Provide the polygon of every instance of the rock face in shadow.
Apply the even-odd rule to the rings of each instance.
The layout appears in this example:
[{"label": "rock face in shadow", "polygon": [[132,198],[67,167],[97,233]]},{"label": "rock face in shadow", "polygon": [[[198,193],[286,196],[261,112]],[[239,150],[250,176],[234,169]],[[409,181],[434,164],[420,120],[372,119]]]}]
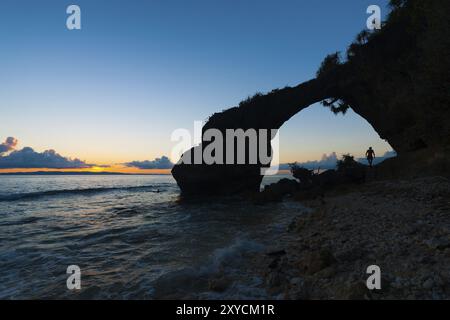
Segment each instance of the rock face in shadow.
[{"label": "rock face in shadow", "polygon": [[265,186],[261,192],[250,194],[250,198],[253,202],[261,204],[265,203],[282,201],[285,196],[290,196],[295,200],[301,201],[308,200],[312,200],[324,197],[326,193],[348,187],[361,185],[363,183],[370,181],[376,169],[366,166],[355,161],[351,158],[345,165],[338,166],[337,170],[328,170],[317,174],[312,170],[294,166],[291,170],[293,175],[297,180],[284,178],[275,183]]},{"label": "rock face in shadow", "polygon": [[258,192],[263,177],[260,173],[260,165],[240,165],[236,166],[228,165],[194,165],[178,164],[172,169],[172,173],[184,195],[216,195],[220,194],[227,195],[249,191],[254,192]]},{"label": "rock face in shadow", "polygon": [[[450,24],[447,15],[450,10],[450,1],[436,0],[427,1],[409,0],[394,10],[381,30],[371,34],[361,33],[348,49],[345,61],[337,55],[330,55],[324,60],[316,78],[294,87],[274,90],[264,95],[259,94],[242,102],[239,106],[212,115],[202,130],[214,128],[224,133],[226,129],[278,129],[294,115],[314,103],[321,101],[334,112],[345,112],[349,107],[369,122],[382,139],[386,139],[400,157],[406,158],[417,152],[430,156],[421,157],[423,172],[433,167],[436,152],[447,154],[450,150],[450,78],[448,72],[450,68],[450,39],[446,30],[450,30]],[[235,165],[177,164],[171,172],[184,194],[227,194],[250,190],[258,191],[262,177],[259,173],[262,163]],[[211,142],[204,141],[198,148],[203,149]]]}]

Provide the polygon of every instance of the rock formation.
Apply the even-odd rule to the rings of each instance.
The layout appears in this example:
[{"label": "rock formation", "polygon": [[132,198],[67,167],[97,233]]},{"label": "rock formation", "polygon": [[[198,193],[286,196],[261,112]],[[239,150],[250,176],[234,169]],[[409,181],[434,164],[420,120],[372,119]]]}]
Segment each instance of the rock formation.
[{"label": "rock formation", "polygon": [[[352,109],[371,124],[380,137],[387,140],[397,153],[403,168],[411,159],[421,164],[414,163],[424,172],[440,163],[440,170],[450,170],[446,156],[450,148],[450,85],[449,73],[450,67],[450,25],[448,17],[450,13],[450,2],[445,0],[392,0],[393,9],[381,30],[374,32],[361,32],[354,43],[349,46],[344,60],[338,52],[325,58],[315,78],[297,86],[274,90],[264,95],[260,94],[241,102],[239,106],[212,115],[202,130],[215,128],[223,132],[227,129],[277,129],[294,115],[314,103],[321,102],[335,113]],[[232,193],[244,191],[258,191],[262,178],[259,171],[263,164],[228,165],[184,164],[178,163],[171,172],[184,194]],[[198,148],[203,149],[209,142],[204,141]]]}]

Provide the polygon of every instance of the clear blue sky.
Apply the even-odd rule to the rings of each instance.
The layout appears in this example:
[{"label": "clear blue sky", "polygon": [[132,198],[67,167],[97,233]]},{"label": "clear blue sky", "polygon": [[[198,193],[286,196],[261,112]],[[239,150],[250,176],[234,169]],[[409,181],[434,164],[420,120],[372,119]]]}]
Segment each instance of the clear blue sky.
[{"label": "clear blue sky", "polygon": [[[387,13],[387,0],[300,1],[234,0],[183,1],[53,0],[26,1],[18,0],[1,0],[0,5],[0,122],[0,143],[9,135],[17,138],[21,147],[29,146],[39,151],[54,149],[65,156],[81,158],[90,163],[116,163],[135,160],[143,160],[168,155],[174,143],[170,141],[170,133],[177,128],[193,129],[193,120],[205,120],[212,113],[235,105],[248,95],[302,82],[313,77],[323,58],[329,53],[345,49],[359,31],[365,28],[367,5],[378,4]],[[370,144],[381,154],[390,148],[388,144],[380,140],[369,124],[352,112],[344,116],[336,116],[322,106],[315,105],[297,115],[281,128],[281,161],[308,160],[318,159],[324,153],[335,151],[339,153],[350,152],[360,156]],[[80,5],[82,12],[82,30],[66,30],[66,7],[71,4]]]}]

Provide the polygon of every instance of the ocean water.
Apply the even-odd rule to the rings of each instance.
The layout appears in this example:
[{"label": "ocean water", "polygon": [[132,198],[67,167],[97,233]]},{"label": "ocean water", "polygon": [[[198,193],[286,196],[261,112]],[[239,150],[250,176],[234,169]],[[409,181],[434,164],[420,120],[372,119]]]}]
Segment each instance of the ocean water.
[{"label": "ocean water", "polygon": [[[168,175],[56,176],[0,176],[0,299],[111,299],[206,298],[245,298],[264,299],[270,297],[264,289],[261,276],[252,272],[255,257],[265,253],[295,215],[301,214],[304,209],[300,204],[289,201],[261,206],[232,197],[190,201],[180,200],[180,192],[173,178]],[[68,290],[66,284],[67,277],[66,270],[69,265],[78,265],[81,270],[81,290]],[[224,276],[228,279],[229,285],[224,292],[212,292],[208,285],[209,281]],[[263,184],[274,182],[283,176],[265,177]]]}]

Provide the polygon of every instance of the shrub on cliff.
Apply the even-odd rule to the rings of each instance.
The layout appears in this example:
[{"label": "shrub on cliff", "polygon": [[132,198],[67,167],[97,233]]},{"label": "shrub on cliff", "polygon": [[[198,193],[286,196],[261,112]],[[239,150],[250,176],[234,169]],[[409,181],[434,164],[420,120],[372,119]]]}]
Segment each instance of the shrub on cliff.
[{"label": "shrub on cliff", "polygon": [[342,177],[342,182],[347,183],[361,183],[365,181],[366,166],[354,160],[353,156],[349,154],[344,154],[341,159],[337,161],[337,174]]},{"label": "shrub on cliff", "polygon": [[344,154],[342,157],[342,159],[338,160],[336,164],[338,171],[342,171],[346,169],[350,169],[359,166],[360,164],[354,160],[354,156],[353,156],[349,154]]},{"label": "shrub on cliff", "polygon": [[290,170],[293,176],[297,179],[303,184],[311,182],[313,177],[313,171],[300,166],[299,166],[296,161],[295,163],[289,163]]}]

